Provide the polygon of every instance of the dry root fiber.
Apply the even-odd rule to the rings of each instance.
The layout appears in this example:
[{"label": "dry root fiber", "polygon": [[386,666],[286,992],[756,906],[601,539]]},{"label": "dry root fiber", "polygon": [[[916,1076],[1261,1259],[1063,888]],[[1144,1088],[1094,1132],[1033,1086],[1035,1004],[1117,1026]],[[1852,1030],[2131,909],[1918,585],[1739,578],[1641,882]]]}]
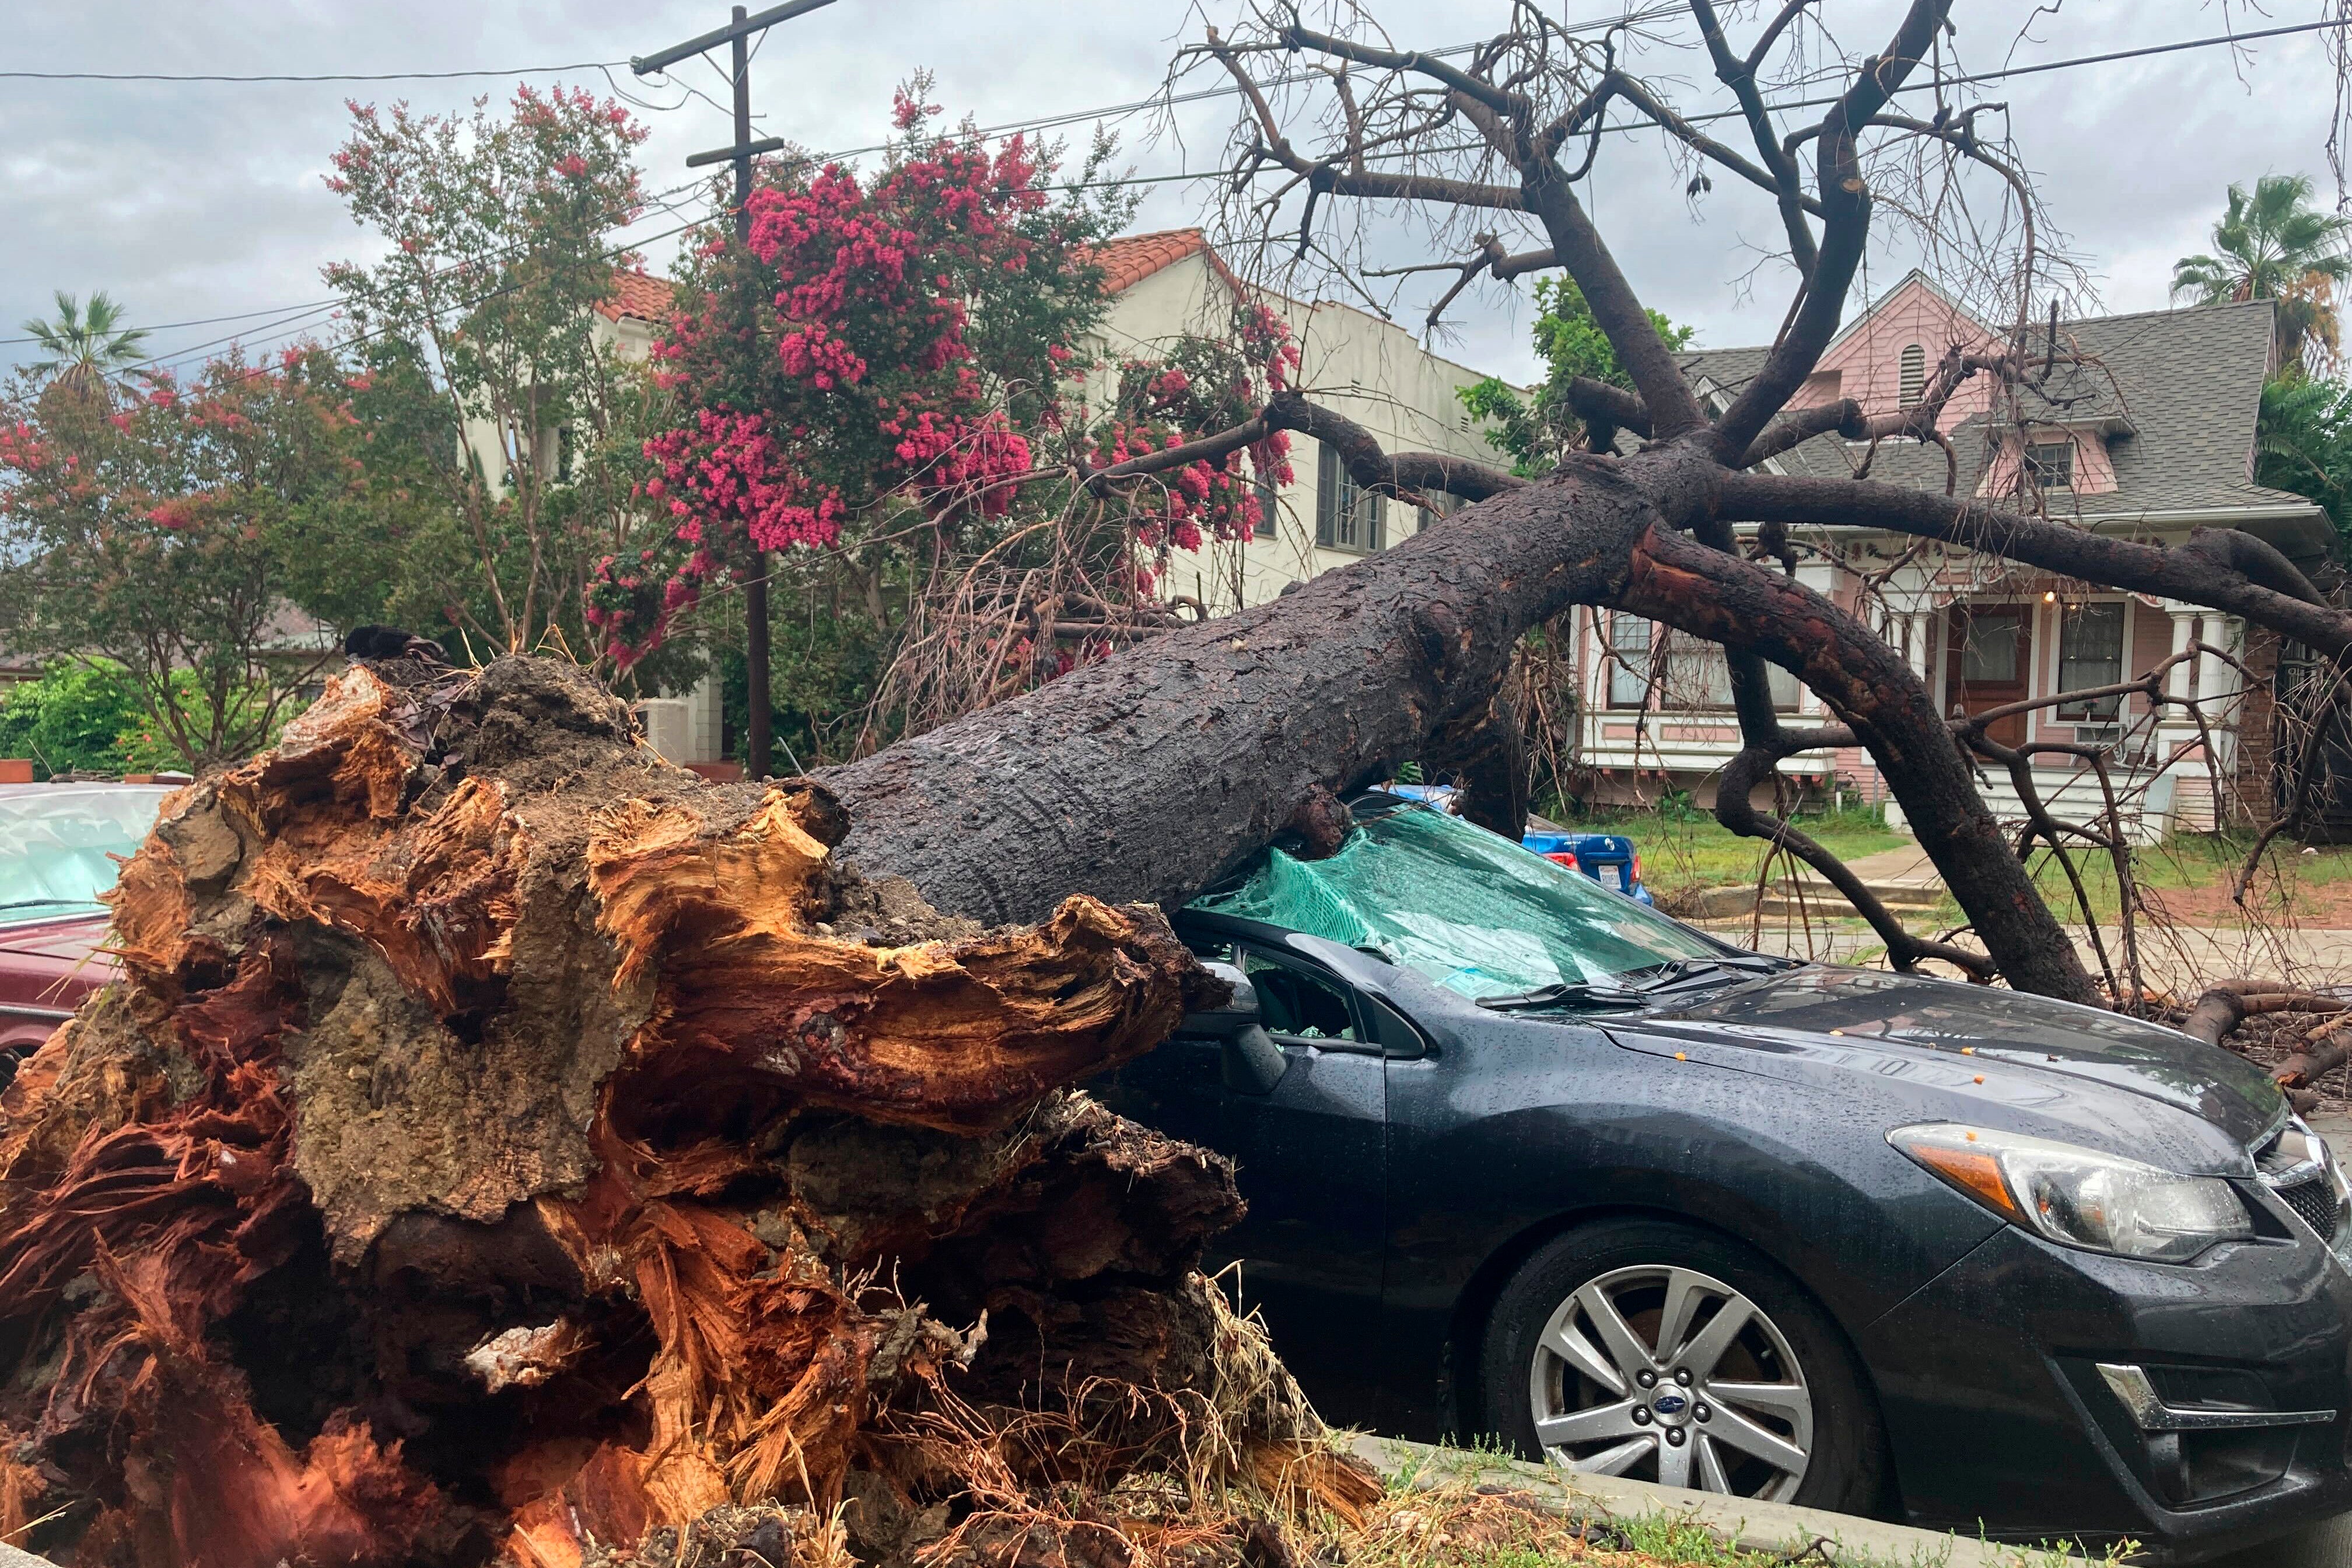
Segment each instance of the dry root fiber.
[{"label": "dry root fiber", "polygon": [[863,882],[829,857],[849,825],[817,784],[710,788],[634,743],[624,708],[565,666],[511,658],[468,676],[398,664],[354,668],[266,757],[179,794],[122,879],[115,921],[123,975],[27,1061],[0,1106],[0,1536],[88,1568],[268,1568],[274,1563],[826,1564],[845,1559],[1125,1566],[1150,1549],[1129,1516],[1041,1503],[1062,1487],[1258,1485],[1299,1508],[1359,1506],[1374,1489],[1320,1447],[1320,1429],[1256,1334],[1195,1272],[1203,1240],[1240,1213],[1226,1163],[1117,1119],[1068,1086],[1152,1046],[1207,982],[1154,910],[1071,897],[1040,926],[988,932],[931,915],[904,885]]}]

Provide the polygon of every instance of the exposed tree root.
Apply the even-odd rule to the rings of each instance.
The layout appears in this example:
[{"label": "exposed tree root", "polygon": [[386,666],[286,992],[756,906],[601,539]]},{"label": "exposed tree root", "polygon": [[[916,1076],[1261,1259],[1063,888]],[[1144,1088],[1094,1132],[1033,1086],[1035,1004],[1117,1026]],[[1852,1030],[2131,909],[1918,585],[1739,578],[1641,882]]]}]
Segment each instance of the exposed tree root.
[{"label": "exposed tree root", "polygon": [[273,1563],[831,1563],[844,1559],[1126,1565],[1155,1549],[1116,1514],[1088,1520],[1048,1501],[1057,1482],[1250,1488],[1299,1510],[1360,1507],[1372,1489],[1339,1458],[1257,1333],[1194,1271],[1204,1239],[1240,1214],[1226,1163],[1122,1121],[1067,1086],[1152,1046],[1209,982],[1151,909],[1071,897],[1040,925],[989,931],[934,915],[901,884],[865,882],[830,858],[849,824],[820,785],[714,790],[635,744],[619,704],[562,666],[507,659],[471,678],[389,665],[354,668],[264,758],[180,794],[123,877],[115,916],[124,974],[27,1061],[0,1105],[0,1531],[91,1568],[267,1568]]}]

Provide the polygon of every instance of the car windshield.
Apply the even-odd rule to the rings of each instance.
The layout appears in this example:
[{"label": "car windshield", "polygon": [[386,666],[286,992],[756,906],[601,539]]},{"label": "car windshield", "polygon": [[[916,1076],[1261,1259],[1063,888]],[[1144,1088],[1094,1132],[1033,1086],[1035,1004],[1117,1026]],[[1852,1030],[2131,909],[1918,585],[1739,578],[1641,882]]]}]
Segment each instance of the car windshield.
[{"label": "car windshield", "polygon": [[121,868],[116,858],[132,855],[153,825],[159,805],[169,788],[142,786],[85,786],[0,795],[0,926],[102,912],[100,896],[113,887]]},{"label": "car windshield", "polygon": [[1721,960],[1727,950],[1594,881],[1464,820],[1414,804],[1358,809],[1356,826],[1335,855],[1307,862],[1274,848],[1239,888],[1199,899],[1192,908],[1257,921],[1371,951],[1474,1001],[1521,996],[1553,986],[1607,985],[1622,976],[1685,961]]}]

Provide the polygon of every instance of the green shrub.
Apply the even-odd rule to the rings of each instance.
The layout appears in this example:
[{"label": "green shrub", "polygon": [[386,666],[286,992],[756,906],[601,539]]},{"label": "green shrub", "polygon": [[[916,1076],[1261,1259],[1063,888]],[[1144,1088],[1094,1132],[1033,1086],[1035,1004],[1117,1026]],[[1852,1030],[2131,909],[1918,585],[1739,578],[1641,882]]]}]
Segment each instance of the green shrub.
[{"label": "green shrub", "polygon": [[[33,759],[37,779],[76,772],[118,774],[184,770],[188,765],[182,752],[142,703],[138,687],[122,667],[107,659],[81,659],[53,663],[37,680],[0,689],[0,757]],[[187,693],[186,711],[201,711],[195,700],[196,672],[183,669],[173,674],[173,684]],[[266,699],[257,691],[231,697],[232,715],[240,719]],[[270,744],[289,712],[259,737],[262,744]]]},{"label": "green shrub", "polygon": [[37,778],[78,771],[106,773],[131,771],[124,741],[147,723],[133,687],[119,666],[109,661],[65,661],[50,666],[38,680],[16,686],[0,698],[0,755],[32,758]]}]

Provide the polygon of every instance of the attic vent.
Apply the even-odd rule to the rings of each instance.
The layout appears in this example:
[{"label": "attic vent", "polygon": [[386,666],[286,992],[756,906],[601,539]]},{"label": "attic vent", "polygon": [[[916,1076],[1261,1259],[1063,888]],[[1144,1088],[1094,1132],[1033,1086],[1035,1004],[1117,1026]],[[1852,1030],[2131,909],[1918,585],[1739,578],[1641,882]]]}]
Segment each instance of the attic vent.
[{"label": "attic vent", "polygon": [[1925,375],[1925,355],[1922,344],[1914,343],[1906,345],[1900,353],[1899,405],[1907,408],[1918,404],[1923,396]]}]

